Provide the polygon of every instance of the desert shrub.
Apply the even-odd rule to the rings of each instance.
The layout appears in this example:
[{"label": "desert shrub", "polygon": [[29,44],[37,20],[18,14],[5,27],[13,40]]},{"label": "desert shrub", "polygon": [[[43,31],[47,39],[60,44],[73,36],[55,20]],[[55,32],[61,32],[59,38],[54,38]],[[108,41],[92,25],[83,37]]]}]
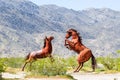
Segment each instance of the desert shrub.
[{"label": "desert shrub", "polygon": [[[61,75],[65,75],[67,71],[65,63],[65,60],[62,58],[56,57],[54,62],[51,62],[49,58],[41,59],[33,63],[31,67],[31,72],[35,75],[45,75],[50,76]],[[30,70],[30,68],[28,65],[27,69]]]},{"label": "desert shrub", "polygon": [[6,67],[5,62],[5,58],[0,58],[0,73],[5,71]]},{"label": "desert shrub", "polygon": [[66,58],[65,61],[66,64],[68,69],[71,68],[73,69],[78,65],[77,60],[75,56],[71,56],[73,57]]},{"label": "desert shrub", "polygon": [[119,54],[120,54],[120,50],[115,51]]},{"label": "desert shrub", "polygon": [[101,58],[103,57],[99,58],[99,62],[104,65],[105,68],[109,70],[112,70],[114,67],[115,66],[114,59],[108,56],[109,57],[105,57]]},{"label": "desert shrub", "polygon": [[120,71],[120,58],[115,58],[114,61],[115,67],[114,65],[114,70],[119,71]]},{"label": "desert shrub", "polygon": [[24,59],[22,58],[16,58],[12,57],[10,58],[6,58],[5,62],[6,66],[14,68],[21,68],[21,66],[24,62]]},{"label": "desert shrub", "polygon": [[101,57],[97,58],[97,61],[99,61],[99,63],[103,64],[106,69],[109,70],[113,70],[120,71],[120,58],[113,58],[109,56],[105,57]]}]

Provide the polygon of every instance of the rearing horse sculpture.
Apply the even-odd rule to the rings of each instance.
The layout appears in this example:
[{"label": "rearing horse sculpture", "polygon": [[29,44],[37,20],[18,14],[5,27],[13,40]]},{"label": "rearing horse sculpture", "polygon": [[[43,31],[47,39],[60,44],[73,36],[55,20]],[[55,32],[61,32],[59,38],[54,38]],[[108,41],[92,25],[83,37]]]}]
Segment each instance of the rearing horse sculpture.
[{"label": "rearing horse sculpture", "polygon": [[55,38],[52,36],[48,37],[49,38],[45,37],[44,41],[44,45],[42,49],[38,51],[34,51],[30,53],[26,56],[26,60],[24,65],[22,69],[23,72],[24,70],[24,69],[26,65],[26,64],[30,62],[31,65],[32,63],[32,61],[35,60],[43,58],[50,57],[51,61],[55,61],[54,60],[51,54],[52,54],[52,45],[51,41]]},{"label": "rearing horse sculpture", "polygon": [[[96,61],[94,56],[93,55],[91,50],[84,45],[83,46],[82,41],[81,37],[80,37],[78,32],[74,29],[69,29],[66,34],[65,39],[66,37],[65,42],[65,46],[69,49],[74,51],[78,53],[78,55],[77,60],[79,65],[78,66],[74,72],[79,72],[79,71],[83,66],[84,62],[88,61],[91,57],[92,59],[92,67],[93,71],[95,71]],[[71,41],[67,39],[71,37],[72,35],[72,40]]]}]

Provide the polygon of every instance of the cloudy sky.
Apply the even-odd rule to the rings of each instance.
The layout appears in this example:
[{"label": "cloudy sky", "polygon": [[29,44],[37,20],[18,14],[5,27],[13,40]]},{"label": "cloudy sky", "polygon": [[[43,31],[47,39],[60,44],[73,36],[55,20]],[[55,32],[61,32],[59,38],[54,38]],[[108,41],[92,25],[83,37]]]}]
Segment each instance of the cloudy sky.
[{"label": "cloudy sky", "polygon": [[65,7],[69,9],[80,10],[84,10],[90,8],[110,8],[114,10],[120,11],[120,0],[29,0],[31,1],[38,5],[43,5],[54,4],[61,7]]}]

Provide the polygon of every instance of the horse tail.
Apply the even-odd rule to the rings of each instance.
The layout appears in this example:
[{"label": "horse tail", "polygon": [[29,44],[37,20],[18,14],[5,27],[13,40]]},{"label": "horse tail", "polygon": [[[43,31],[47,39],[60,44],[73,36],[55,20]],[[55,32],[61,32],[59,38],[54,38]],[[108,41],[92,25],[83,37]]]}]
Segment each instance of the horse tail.
[{"label": "horse tail", "polygon": [[94,72],[95,70],[96,65],[97,66],[96,60],[93,54],[92,55],[92,59],[91,57],[92,62],[92,66]]},{"label": "horse tail", "polygon": [[25,60],[29,59],[30,53],[26,56]]}]

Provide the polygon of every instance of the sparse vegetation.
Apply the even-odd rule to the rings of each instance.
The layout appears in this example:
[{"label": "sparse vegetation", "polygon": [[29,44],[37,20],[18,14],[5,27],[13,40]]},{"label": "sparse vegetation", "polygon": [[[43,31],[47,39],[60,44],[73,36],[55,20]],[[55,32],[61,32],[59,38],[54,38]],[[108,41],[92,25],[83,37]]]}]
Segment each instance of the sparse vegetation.
[{"label": "sparse vegetation", "polygon": [[[31,72],[30,69],[29,63],[25,69],[27,71],[29,71],[32,73],[33,71],[33,73],[36,72],[36,74],[39,74],[51,76],[52,74],[52,76],[57,75],[62,75],[67,74],[65,73],[69,70],[72,70],[76,68],[77,64],[78,65],[75,57],[64,58],[56,57],[55,56],[55,60],[54,62],[50,62],[52,61],[48,58],[41,59],[36,61],[32,63],[31,70]],[[0,58],[0,71],[5,71],[6,69],[11,67],[12,68],[21,68],[24,63],[24,59],[22,58]],[[103,64],[106,70],[113,70],[120,71],[120,58],[114,58],[107,56],[109,57],[101,57],[97,58],[97,63]],[[89,60],[89,61],[85,63],[83,69],[89,69],[91,68],[90,64],[91,66],[91,60]],[[51,72],[52,71],[54,72]]]},{"label": "sparse vegetation", "polygon": [[5,71],[6,67],[5,63],[5,59],[4,58],[0,58],[0,73]]},{"label": "sparse vegetation", "polygon": [[[78,65],[76,60],[75,56],[67,58],[54,57],[55,61],[54,62],[50,62],[52,61],[48,58],[41,59],[34,62],[33,63],[31,67],[31,69],[28,63],[25,69],[25,71],[31,73],[27,76],[29,77],[33,77],[46,76],[68,76],[66,77],[70,76],[66,74],[68,70],[69,71],[73,71],[77,66]],[[24,63],[24,59],[22,58],[0,58],[0,71],[5,71],[13,73],[17,72],[17,71],[21,70],[22,66]],[[97,63],[99,64],[103,64],[104,68],[105,66],[104,70],[98,69],[100,68],[96,69],[96,72],[102,72],[102,71],[111,73],[112,72],[120,72],[120,58],[113,58],[109,56],[107,57],[101,57],[97,58]],[[92,70],[91,65],[91,60],[90,60],[85,63],[83,68],[81,69],[84,71],[88,71]]]},{"label": "sparse vegetation", "polygon": [[[62,58],[56,57],[54,62],[51,62],[49,58],[39,60],[33,63],[31,67],[31,71],[32,75],[44,75],[51,76],[62,75],[66,75],[67,70],[65,60]],[[27,70],[30,71],[30,66],[27,66]]]},{"label": "sparse vegetation", "polygon": [[120,58],[114,58],[107,56],[109,57],[101,57],[97,59],[98,62],[102,64],[103,64],[107,71],[108,70],[120,71]]}]

